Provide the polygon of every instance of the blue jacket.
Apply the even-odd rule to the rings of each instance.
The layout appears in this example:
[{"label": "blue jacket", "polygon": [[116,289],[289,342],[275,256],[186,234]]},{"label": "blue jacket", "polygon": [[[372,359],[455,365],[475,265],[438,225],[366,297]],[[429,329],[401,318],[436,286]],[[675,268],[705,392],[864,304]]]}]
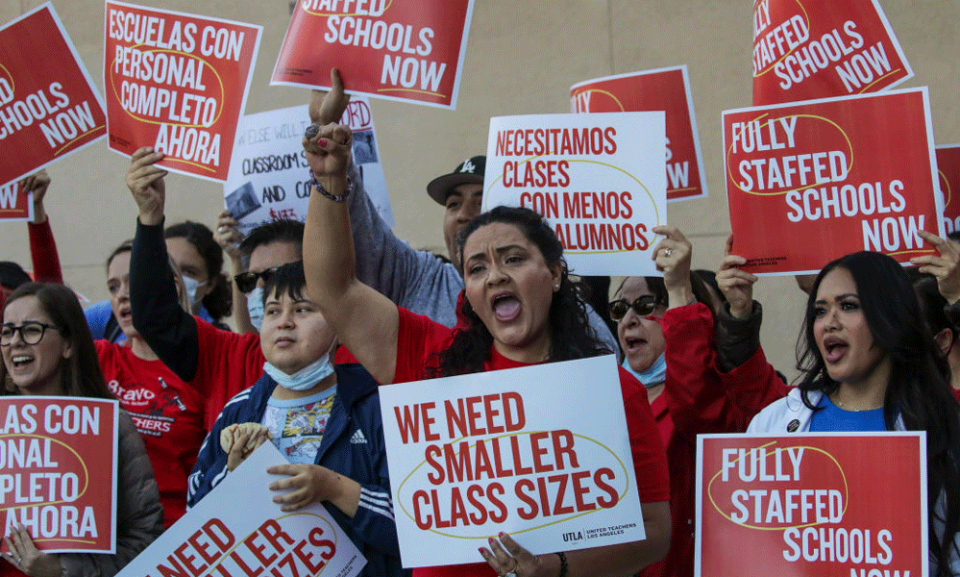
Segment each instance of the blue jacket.
[{"label": "blue jacket", "polygon": [[[315,463],[353,479],[361,485],[360,504],[352,520],[332,505],[326,508],[368,560],[360,575],[374,577],[411,575],[402,569],[391,496],[377,385],[373,379],[359,364],[344,364],[335,366],[338,382],[337,391]],[[195,505],[228,475],[227,458],[219,443],[221,430],[232,424],[247,422],[261,423],[270,397],[277,383],[265,374],[250,388],[238,394],[227,403],[204,442],[188,481],[188,507]]]}]

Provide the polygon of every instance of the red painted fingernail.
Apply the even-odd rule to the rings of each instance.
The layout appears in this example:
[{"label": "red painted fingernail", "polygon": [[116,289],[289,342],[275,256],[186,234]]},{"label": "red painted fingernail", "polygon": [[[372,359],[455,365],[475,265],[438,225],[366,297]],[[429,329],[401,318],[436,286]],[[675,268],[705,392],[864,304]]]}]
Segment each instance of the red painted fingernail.
[{"label": "red painted fingernail", "polygon": [[504,535],[506,534],[503,532],[499,532],[498,535],[501,539]]},{"label": "red painted fingernail", "polygon": [[481,555],[484,555],[484,548],[480,547],[479,546],[478,550]]},{"label": "red painted fingernail", "polygon": [[491,538],[488,538],[488,541],[491,545],[494,544],[495,541],[493,537],[489,537]]},{"label": "red painted fingernail", "polygon": [[318,141],[318,145],[321,147],[326,147],[327,145],[327,140],[323,138],[322,138]]}]

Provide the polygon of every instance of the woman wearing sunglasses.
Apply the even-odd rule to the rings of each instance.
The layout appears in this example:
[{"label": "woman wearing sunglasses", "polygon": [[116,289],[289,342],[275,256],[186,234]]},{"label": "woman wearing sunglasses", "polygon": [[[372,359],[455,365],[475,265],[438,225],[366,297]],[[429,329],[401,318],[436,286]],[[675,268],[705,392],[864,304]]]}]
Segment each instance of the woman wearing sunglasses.
[{"label": "woman wearing sunglasses", "polygon": [[[0,348],[3,360],[0,366],[0,382],[5,383],[3,395],[65,396],[113,399],[98,363],[97,353],[79,303],[72,291],[63,285],[31,283],[22,286],[9,296],[3,308]],[[28,575],[32,577],[78,577],[92,575],[113,576],[161,533],[163,514],[153,473],[142,442],[127,412],[120,411],[117,458],[119,481],[117,485],[116,554],[44,553],[38,550],[29,531],[21,525],[8,527],[4,536],[8,552],[2,557],[14,568],[5,567],[0,572],[5,575]]]},{"label": "woman wearing sunglasses", "polygon": [[[751,418],[769,403],[785,395],[787,388],[768,364],[759,345],[759,305],[752,301],[752,286],[757,278],[736,268],[744,259],[727,253],[716,279],[728,303],[718,308],[706,285],[690,269],[692,246],[677,227],[663,226],[653,230],[664,237],[654,252],[654,260],[665,277],[632,277],[625,279],[609,309],[613,319],[618,321],[617,333],[625,357],[624,364],[646,386],[662,440],[666,446],[670,475],[672,532],[670,550],[666,558],[640,574],[645,576],[660,575],[692,577],[694,566],[696,434],[744,432]],[[715,324],[723,342],[719,344],[715,338]]]}]

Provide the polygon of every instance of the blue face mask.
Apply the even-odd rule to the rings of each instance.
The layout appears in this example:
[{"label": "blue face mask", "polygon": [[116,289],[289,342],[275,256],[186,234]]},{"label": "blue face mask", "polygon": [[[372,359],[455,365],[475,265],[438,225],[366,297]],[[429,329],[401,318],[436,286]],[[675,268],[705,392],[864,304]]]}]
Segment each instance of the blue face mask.
[{"label": "blue face mask", "polygon": [[263,287],[257,287],[246,295],[248,312],[251,323],[259,333],[261,328],[263,319]]},{"label": "blue face mask", "polygon": [[640,373],[636,372],[631,368],[626,358],[621,365],[643,383],[648,389],[663,383],[665,381],[666,367],[665,353],[662,353],[654,363],[644,371]]},{"label": "blue face mask", "polygon": [[197,292],[199,288],[205,286],[206,282],[201,283],[194,279],[186,275],[182,275],[183,283],[188,295],[192,307],[195,307],[198,303],[200,299],[197,299]]},{"label": "blue face mask", "polygon": [[264,363],[264,372],[276,381],[281,386],[287,389],[295,391],[303,391],[308,390],[334,372],[334,368],[330,360],[330,353],[328,352],[319,359],[292,375],[289,375],[278,369],[268,362]]}]

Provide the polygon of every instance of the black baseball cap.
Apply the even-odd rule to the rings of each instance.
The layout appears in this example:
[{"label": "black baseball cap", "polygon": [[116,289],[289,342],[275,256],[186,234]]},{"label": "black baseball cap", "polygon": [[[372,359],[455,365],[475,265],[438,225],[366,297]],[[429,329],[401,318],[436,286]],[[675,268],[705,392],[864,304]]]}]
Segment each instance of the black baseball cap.
[{"label": "black baseball cap", "polygon": [[457,186],[470,183],[483,184],[486,156],[480,155],[465,160],[456,167],[453,172],[436,178],[427,185],[427,191],[430,197],[441,205],[445,205],[446,198],[450,191]]}]

